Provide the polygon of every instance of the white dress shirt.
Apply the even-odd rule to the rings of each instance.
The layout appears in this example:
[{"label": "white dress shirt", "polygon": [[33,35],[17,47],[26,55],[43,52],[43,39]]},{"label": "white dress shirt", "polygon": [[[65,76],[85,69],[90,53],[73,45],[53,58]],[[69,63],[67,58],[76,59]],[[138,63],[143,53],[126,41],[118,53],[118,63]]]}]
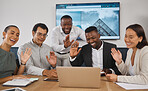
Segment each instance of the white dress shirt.
[{"label": "white dress shirt", "polygon": [[98,50],[93,48],[92,49],[92,61],[93,59],[92,66],[95,67],[99,67],[102,71],[103,69],[103,41],[101,46]]},{"label": "white dress shirt", "polygon": [[[70,46],[67,48],[64,47],[64,42],[62,41],[66,39],[64,38],[68,35],[64,33],[61,26],[58,26],[54,28],[51,32],[51,46],[55,52],[66,53],[68,53],[70,50]],[[70,35],[70,41],[75,40],[79,37],[83,40],[86,40],[85,36],[85,32],[81,29],[79,27],[73,26],[72,27],[71,31],[69,35]]]},{"label": "white dress shirt", "polygon": [[[92,66],[95,67],[99,67],[102,71],[103,69],[103,48],[104,42],[102,40],[102,45],[101,46],[98,50],[93,48],[92,49],[92,61],[93,59]],[[110,68],[109,69],[113,72],[111,73],[115,74],[114,70]]]}]

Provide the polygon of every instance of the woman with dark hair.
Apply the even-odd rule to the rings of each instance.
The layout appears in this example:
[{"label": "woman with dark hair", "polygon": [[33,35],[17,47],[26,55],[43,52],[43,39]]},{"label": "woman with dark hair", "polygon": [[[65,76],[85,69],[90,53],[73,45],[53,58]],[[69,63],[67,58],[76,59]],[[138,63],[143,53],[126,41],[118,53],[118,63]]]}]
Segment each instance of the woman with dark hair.
[{"label": "woman with dark hair", "polygon": [[122,59],[122,55],[119,50],[113,49],[115,48],[111,49],[111,54],[116,62],[116,64],[118,68],[122,75],[116,76],[118,75],[112,74],[107,74],[106,77],[107,77],[109,81],[120,82],[132,83],[141,84],[148,84],[148,43],[145,35],[144,30],[141,25],[137,24],[133,24],[135,25],[131,25],[126,28],[126,32],[124,40],[126,44],[129,49],[127,53],[127,55],[125,63],[124,63]]},{"label": "woman with dark hair", "polygon": [[3,33],[3,41],[1,45],[0,46],[0,83],[2,83],[9,80],[21,78],[26,78],[26,76],[20,75],[24,73],[25,65],[31,55],[31,51],[30,47],[28,50],[28,47],[23,55],[23,51],[21,54],[21,64],[19,68],[19,70],[16,65],[16,61],[15,54],[11,52],[10,53],[11,46],[12,46],[17,43],[17,42],[19,39],[20,32],[18,27],[13,25],[10,25],[6,27]]}]

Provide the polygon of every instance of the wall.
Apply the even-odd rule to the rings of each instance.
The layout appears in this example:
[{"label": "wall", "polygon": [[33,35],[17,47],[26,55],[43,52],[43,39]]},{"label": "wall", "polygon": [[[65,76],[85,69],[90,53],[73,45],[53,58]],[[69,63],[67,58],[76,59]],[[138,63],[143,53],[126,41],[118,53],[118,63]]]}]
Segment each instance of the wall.
[{"label": "wall", "polygon": [[[146,9],[148,9],[148,0],[0,0],[0,43],[2,43],[2,32],[7,25],[13,24],[17,25],[20,29],[21,33],[20,38],[18,42],[15,46],[19,46],[31,40],[32,39],[32,35],[31,32],[34,25],[39,22],[42,22],[46,24],[50,30],[55,27],[55,7],[56,3],[84,3],[105,2],[120,2],[120,36],[121,34],[120,40],[104,40],[106,41],[117,44],[119,48],[120,47],[125,47],[124,39],[125,29],[129,24],[137,23],[141,24],[144,28],[146,33],[147,38],[148,36],[148,13]],[[45,43],[49,44],[50,42],[49,38],[48,36],[45,42]]]}]

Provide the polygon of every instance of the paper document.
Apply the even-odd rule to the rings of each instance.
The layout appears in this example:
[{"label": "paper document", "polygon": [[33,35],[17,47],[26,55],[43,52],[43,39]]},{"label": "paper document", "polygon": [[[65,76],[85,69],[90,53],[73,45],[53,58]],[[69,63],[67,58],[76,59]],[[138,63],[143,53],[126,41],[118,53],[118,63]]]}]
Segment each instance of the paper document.
[{"label": "paper document", "polygon": [[4,83],[3,82],[3,86],[26,86],[32,83],[33,82],[38,80],[38,78],[32,78],[28,79],[14,79],[10,81],[8,81]]},{"label": "paper document", "polygon": [[115,83],[118,85],[127,90],[140,89],[148,89],[148,85],[144,85],[136,84],[124,83]]}]

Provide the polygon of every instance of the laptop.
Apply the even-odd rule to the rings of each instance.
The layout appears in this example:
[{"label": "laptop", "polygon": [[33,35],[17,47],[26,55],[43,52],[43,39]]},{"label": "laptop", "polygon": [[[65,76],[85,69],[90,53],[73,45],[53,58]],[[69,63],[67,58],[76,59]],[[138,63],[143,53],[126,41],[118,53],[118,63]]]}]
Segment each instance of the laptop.
[{"label": "laptop", "polygon": [[94,88],[100,88],[100,68],[90,67],[56,67],[57,72],[58,76],[59,84],[60,87],[79,87]]}]

